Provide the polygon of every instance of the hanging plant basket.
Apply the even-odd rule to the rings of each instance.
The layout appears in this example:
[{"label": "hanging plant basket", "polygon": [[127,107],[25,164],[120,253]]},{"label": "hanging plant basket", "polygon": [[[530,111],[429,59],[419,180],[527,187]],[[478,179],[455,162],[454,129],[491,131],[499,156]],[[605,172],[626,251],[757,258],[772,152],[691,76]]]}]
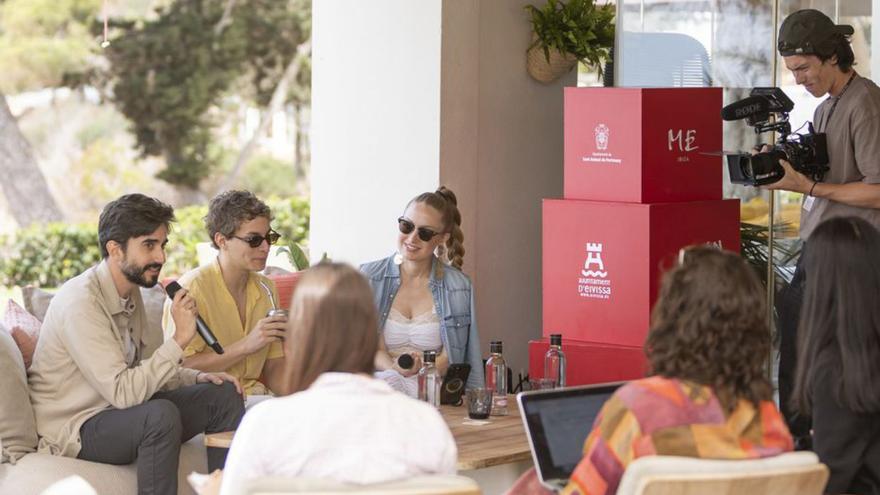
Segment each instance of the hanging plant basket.
[{"label": "hanging plant basket", "polygon": [[602,61],[608,57],[610,49],[614,42],[614,22],[615,8],[613,4],[596,5],[596,0],[547,0],[539,7],[527,4],[524,8],[528,12],[532,31],[532,40],[527,51],[527,71],[535,79],[544,83],[550,83],[570,71],[579,61],[602,72]]},{"label": "hanging plant basket", "polygon": [[533,78],[540,82],[547,84],[551,83],[570,71],[577,63],[577,57],[568,53],[563,53],[557,50],[549,49],[549,61],[542,47],[534,46],[527,51],[527,71]]}]

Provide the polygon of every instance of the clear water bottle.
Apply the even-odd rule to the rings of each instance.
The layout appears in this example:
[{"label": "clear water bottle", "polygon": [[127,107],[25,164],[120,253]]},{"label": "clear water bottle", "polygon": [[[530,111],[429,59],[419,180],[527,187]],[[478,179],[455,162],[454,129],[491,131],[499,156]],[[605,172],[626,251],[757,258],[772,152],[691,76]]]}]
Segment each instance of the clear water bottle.
[{"label": "clear water bottle", "polygon": [[436,366],[436,351],[424,351],[423,358],[423,364],[418,373],[418,396],[420,400],[425,401],[437,408],[440,406],[440,393],[442,380]]},{"label": "clear water bottle", "polygon": [[561,388],[566,386],[566,358],[562,350],[562,338],[561,334],[551,334],[550,339],[550,346],[544,357],[544,378],[553,380],[556,388]]},{"label": "clear water bottle", "polygon": [[486,363],[485,373],[486,381],[486,387],[493,391],[493,403],[491,411],[491,415],[496,416],[503,416],[508,414],[507,399],[507,366],[502,356],[502,341],[492,341],[490,344],[490,355]]}]

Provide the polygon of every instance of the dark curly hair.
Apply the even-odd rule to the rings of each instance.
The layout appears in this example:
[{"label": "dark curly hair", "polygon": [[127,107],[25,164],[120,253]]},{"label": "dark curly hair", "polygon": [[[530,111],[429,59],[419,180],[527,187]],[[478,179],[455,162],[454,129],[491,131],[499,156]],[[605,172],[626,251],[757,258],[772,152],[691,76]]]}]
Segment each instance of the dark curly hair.
[{"label": "dark curly hair", "polygon": [[232,237],[241,224],[259,217],[263,217],[272,220],[271,209],[251,192],[238,190],[227,190],[217,195],[210,201],[208,213],[204,220],[209,236],[214,247],[220,249],[214,238],[217,232],[228,238]]},{"label": "dark curly hair", "polygon": [[122,196],[107,204],[100,214],[98,228],[99,245],[103,259],[109,256],[107,244],[111,240],[120,244],[124,253],[127,246],[127,241],[132,238],[148,235],[163,225],[168,229],[175,220],[173,208],[157,199],[137,193]]},{"label": "dark curly hair", "polygon": [[712,388],[725,410],[732,411],[739,399],[745,399],[755,404],[772,398],[772,388],[765,374],[764,366],[769,354],[771,342],[769,329],[766,320],[766,306],[763,289],[754,272],[739,255],[710,247],[693,247],[685,250],[681,264],[668,272],[663,279],[659,297],[652,311],[651,328],[644,347],[652,373],[705,385]]}]

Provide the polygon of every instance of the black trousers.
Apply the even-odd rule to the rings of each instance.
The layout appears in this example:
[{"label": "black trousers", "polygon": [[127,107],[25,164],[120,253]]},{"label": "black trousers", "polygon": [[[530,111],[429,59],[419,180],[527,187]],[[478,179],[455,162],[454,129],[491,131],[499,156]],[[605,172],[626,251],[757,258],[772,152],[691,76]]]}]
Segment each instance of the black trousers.
[{"label": "black trousers", "polygon": [[780,356],[778,378],[780,408],[785,418],[798,449],[808,449],[810,445],[810,437],[811,419],[798,414],[792,406],[791,399],[793,394],[797,364],[798,342],[798,328],[803,300],[807,274],[803,263],[805,258],[804,254],[807,248],[805,243],[792,280],[788,287],[781,291],[776,305],[778,314],[778,327],[780,334]]},{"label": "black trousers", "polygon": [[[235,430],[244,414],[243,398],[236,391],[234,385],[225,382],[220,386],[210,383],[194,385],[156,394],[143,404],[124,409],[113,409],[102,412],[86,421],[80,429],[82,447],[77,458],[111,464],[129,464],[137,460],[138,494],[176,494],[178,486],[178,464],[181,444],[202,432],[209,433]],[[208,470],[223,469],[228,449],[207,448]]]}]

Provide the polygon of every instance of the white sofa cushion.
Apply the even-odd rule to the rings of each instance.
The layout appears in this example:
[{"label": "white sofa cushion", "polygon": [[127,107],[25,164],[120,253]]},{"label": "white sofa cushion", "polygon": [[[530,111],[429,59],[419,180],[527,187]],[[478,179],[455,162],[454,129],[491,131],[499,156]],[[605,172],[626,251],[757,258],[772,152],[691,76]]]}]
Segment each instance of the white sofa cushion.
[{"label": "white sofa cushion", "polygon": [[[78,475],[86,481],[100,494],[137,494],[136,464],[122,465],[112,465],[41,453],[31,453],[20,459],[16,465],[0,464],[0,494],[38,495],[57,481],[73,475]],[[186,480],[187,475],[193,471],[207,473],[207,465],[204,436],[200,434],[182,445],[178,473],[178,494],[195,494]]]},{"label": "white sofa cushion", "polygon": [[309,493],[327,495],[333,495],[355,493],[363,495],[394,495],[445,494],[477,494],[481,492],[478,485],[473,479],[458,475],[424,475],[402,480],[397,480],[379,483],[363,485],[347,484],[332,480],[309,478],[295,478],[265,477],[247,481],[240,487],[233,487],[232,491],[233,495],[273,495],[295,493]]},{"label": "white sofa cushion", "polygon": [[21,354],[18,347],[6,328],[0,324],[0,399],[0,438],[2,438],[2,456],[0,462],[9,462],[14,463],[24,455],[36,451],[37,441],[34,414],[30,402],[25,369]]}]

